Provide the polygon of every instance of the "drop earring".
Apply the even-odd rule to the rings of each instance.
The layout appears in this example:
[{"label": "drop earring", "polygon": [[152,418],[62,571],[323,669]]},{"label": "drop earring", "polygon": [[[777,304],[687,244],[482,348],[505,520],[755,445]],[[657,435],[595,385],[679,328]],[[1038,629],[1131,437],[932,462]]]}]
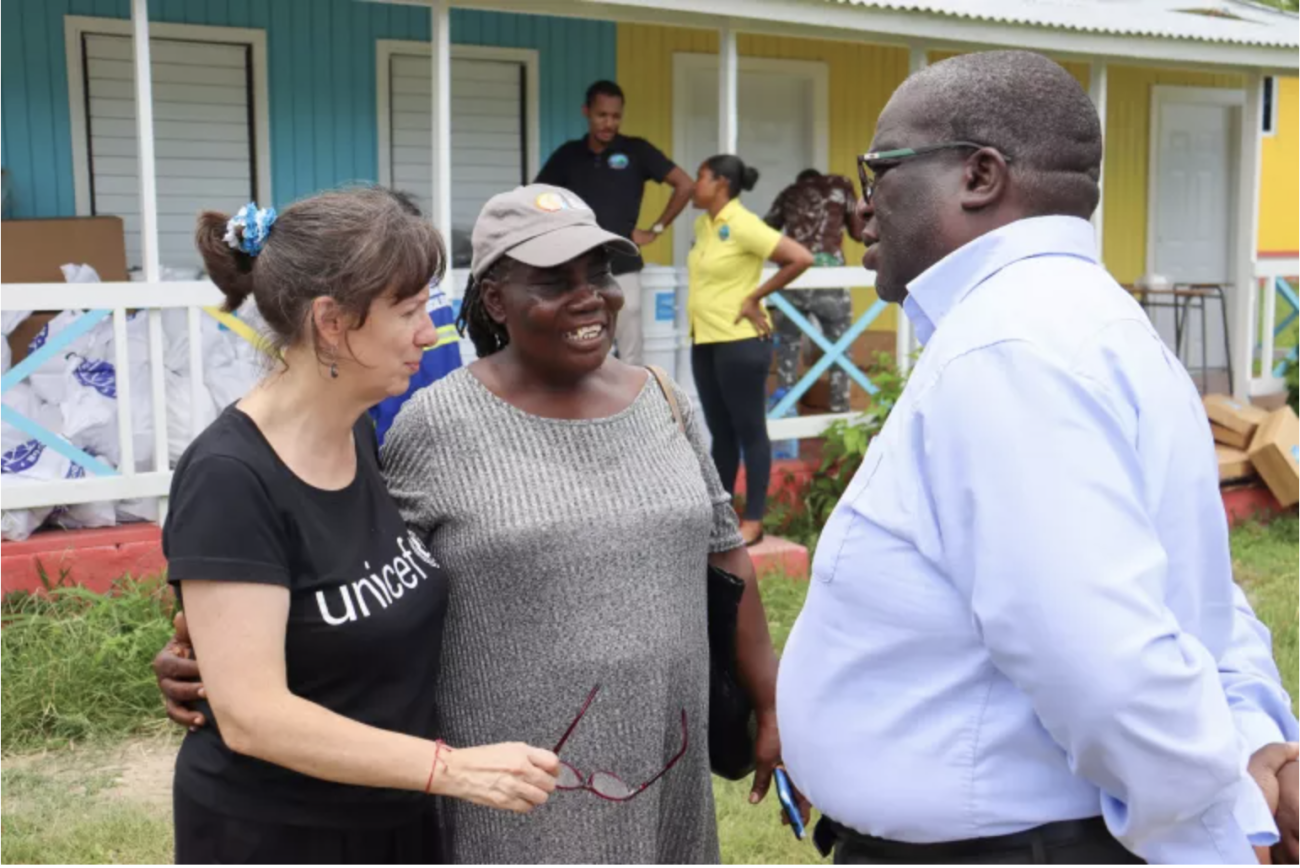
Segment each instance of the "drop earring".
[{"label": "drop earring", "polygon": [[331,362],[329,369],[329,374],[332,379],[337,379],[339,375],[337,362]]}]

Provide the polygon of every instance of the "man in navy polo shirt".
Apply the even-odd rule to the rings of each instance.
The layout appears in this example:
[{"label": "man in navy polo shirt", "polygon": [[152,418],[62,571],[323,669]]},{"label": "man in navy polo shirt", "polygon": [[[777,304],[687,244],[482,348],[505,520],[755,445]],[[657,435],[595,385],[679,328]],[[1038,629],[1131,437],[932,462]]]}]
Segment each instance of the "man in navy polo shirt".
[{"label": "man in navy polo shirt", "polygon": [[[588,87],[583,113],[588,123],[587,136],[567,142],[554,152],[535,181],[572,190],[593,209],[600,227],[629,239],[643,248],[660,236],[690,201],[695,183],[690,176],[645,139],[621,136],[619,132],[624,108],[624,92],[614,81],[599,81]],[[626,301],[617,321],[615,336],[619,357],[629,364],[642,365],[641,285],[639,275],[644,263],[640,256],[615,256],[611,267]],[[659,219],[648,229],[637,229],[646,180],[672,185],[674,193]]]}]

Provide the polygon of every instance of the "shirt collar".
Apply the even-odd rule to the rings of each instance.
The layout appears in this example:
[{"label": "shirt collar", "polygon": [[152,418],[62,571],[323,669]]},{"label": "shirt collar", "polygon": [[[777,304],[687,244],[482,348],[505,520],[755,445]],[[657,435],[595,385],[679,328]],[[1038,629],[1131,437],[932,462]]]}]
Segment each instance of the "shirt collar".
[{"label": "shirt collar", "polygon": [[1091,223],[1080,218],[1064,216],[1045,216],[1019,220],[985,234],[947,255],[908,284],[908,295],[903,304],[904,312],[913,323],[919,342],[926,344],[946,315],[974,289],[1007,266],[1024,259],[1048,255],[1072,256],[1097,263],[1096,236]]},{"label": "shirt collar", "polygon": [[734,198],[727,203],[727,205],[718,213],[717,217],[712,219],[714,225],[725,223],[735,215],[742,207],[739,198]]},{"label": "shirt collar", "polygon": [[589,134],[583,136],[580,141],[587,154],[593,157],[605,157],[611,155],[622,143],[624,138],[619,132],[602,151],[597,152],[591,147],[590,136]]}]

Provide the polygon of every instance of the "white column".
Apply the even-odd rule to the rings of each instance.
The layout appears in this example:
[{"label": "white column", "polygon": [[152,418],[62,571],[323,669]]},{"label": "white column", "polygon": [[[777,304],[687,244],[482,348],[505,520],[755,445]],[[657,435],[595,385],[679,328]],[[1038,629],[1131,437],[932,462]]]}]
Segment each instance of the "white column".
[{"label": "white column", "polygon": [[1096,60],[1091,65],[1089,93],[1098,113],[1103,141],[1103,159],[1098,180],[1099,196],[1097,206],[1092,218],[1092,222],[1096,233],[1096,241],[1099,261],[1104,263],[1103,252],[1103,223],[1105,148],[1106,141],[1108,70],[1105,60]]},{"label": "white column", "polygon": [[718,153],[727,154],[735,154],[737,150],[738,118],[737,103],[737,44],[735,32],[729,22],[719,31],[719,105]]},{"label": "white column", "polygon": [[[897,323],[896,332],[896,362],[901,373],[906,374],[910,368],[911,356],[916,347],[916,343],[911,323],[900,304],[896,310]],[[927,53],[924,48],[912,47],[909,54],[909,76],[918,73],[927,66]]]},{"label": "white column", "polygon": [[1257,70],[1246,75],[1245,103],[1242,109],[1239,138],[1233,270],[1229,319],[1233,367],[1232,394],[1239,399],[1248,399],[1253,371],[1253,352],[1256,330],[1256,299],[1258,294],[1255,267],[1257,248],[1262,110],[1262,77]]},{"label": "white column", "polygon": [[451,182],[450,61],[450,19],[449,4],[444,0],[433,0],[431,8],[432,28],[431,38],[432,98],[432,216],[435,226],[443,235],[447,248],[451,249],[451,208],[452,186]]},{"label": "white column", "polygon": [[160,280],[155,152],[148,12],[148,0],[133,0],[131,10],[132,18],[137,140],[140,189],[141,236],[143,267],[146,281],[151,283]]}]

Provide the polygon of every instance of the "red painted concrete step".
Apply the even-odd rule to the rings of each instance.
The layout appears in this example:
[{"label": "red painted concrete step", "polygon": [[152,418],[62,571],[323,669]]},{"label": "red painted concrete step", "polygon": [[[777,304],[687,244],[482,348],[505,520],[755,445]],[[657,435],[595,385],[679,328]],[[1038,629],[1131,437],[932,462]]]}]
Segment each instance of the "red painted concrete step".
[{"label": "red painted concrete step", "polygon": [[774,574],[803,579],[808,578],[810,566],[810,555],[807,548],[784,538],[768,535],[759,543],[748,548],[757,573],[761,577]]},{"label": "red painted concrete step", "polygon": [[[113,582],[124,576],[145,577],[161,573],[165,568],[159,527],[149,524],[136,524],[104,529],[42,532],[23,542],[4,542],[0,549],[0,591],[7,593],[20,590],[35,591],[43,587],[40,577],[41,569],[52,583],[66,573],[66,581],[101,593],[109,590]],[[760,576],[774,573],[803,578],[809,576],[810,554],[805,547],[778,537],[769,536],[749,550]],[[1283,512],[1276,500],[1261,484],[1223,488],[1224,508],[1231,526],[1255,518],[1266,519]],[[783,477],[773,473],[773,494],[788,486]],[[789,467],[797,473],[801,468]]]},{"label": "red painted concrete step", "polygon": [[139,578],[160,574],[167,565],[162,553],[160,528],[152,524],[135,524],[101,529],[40,532],[21,542],[4,542],[0,549],[0,589],[5,593],[21,590],[34,591],[42,589],[41,570],[51,583],[58,583],[60,576],[66,575],[65,581],[98,592],[106,592],[117,579],[127,575]]}]

